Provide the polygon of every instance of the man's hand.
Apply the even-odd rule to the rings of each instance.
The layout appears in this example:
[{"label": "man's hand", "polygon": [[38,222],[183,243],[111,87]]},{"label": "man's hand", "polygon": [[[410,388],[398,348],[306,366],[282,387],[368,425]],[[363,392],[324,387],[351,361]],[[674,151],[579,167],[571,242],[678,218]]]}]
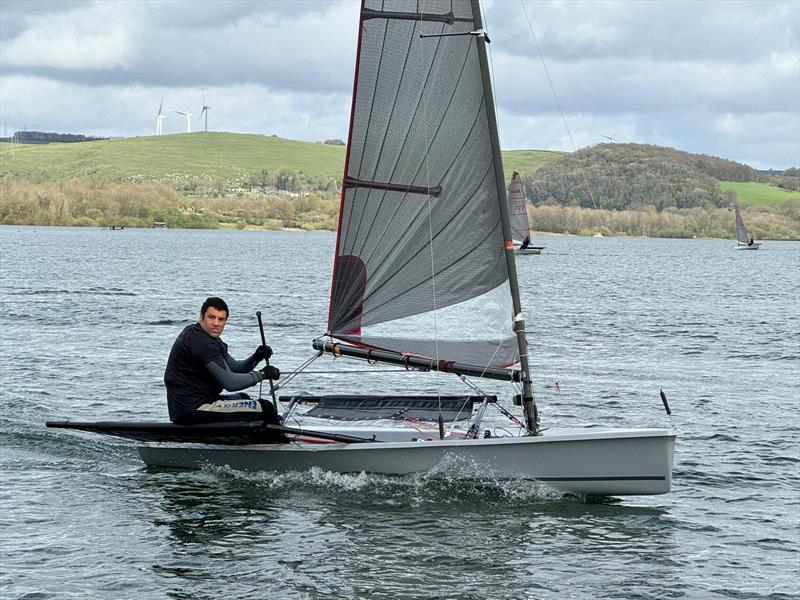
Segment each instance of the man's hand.
[{"label": "man's hand", "polygon": [[276,380],[280,378],[280,371],[276,367],[272,366],[266,366],[259,371],[264,379]]},{"label": "man's hand", "polygon": [[262,360],[268,360],[273,354],[271,347],[267,345],[260,345],[256,350],[253,355],[253,357],[256,363],[260,362]]}]

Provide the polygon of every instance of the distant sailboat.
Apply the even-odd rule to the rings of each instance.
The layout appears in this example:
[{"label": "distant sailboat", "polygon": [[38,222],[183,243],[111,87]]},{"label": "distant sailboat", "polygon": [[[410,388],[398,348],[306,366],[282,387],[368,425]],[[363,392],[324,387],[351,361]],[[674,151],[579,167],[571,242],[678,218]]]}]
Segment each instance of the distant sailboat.
[{"label": "distant sailboat", "polygon": [[511,183],[508,190],[508,198],[509,214],[512,233],[512,239],[515,243],[519,243],[515,251],[519,254],[541,254],[544,246],[531,246],[531,235],[527,211],[527,204],[521,179],[519,173],[515,171],[513,174]]},{"label": "distant sailboat", "polygon": [[743,221],[739,207],[736,204],[735,209],[737,236],[737,244],[736,249],[743,250],[757,250],[761,243],[755,243],[753,238],[749,237]]}]

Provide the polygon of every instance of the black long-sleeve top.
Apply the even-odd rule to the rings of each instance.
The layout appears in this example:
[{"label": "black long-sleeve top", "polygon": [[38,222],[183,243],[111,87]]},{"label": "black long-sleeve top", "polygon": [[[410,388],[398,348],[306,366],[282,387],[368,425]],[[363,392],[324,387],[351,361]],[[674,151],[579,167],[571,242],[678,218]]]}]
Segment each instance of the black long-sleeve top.
[{"label": "black long-sleeve top", "polygon": [[223,389],[230,391],[238,391],[254,385],[263,379],[261,373],[253,370],[257,362],[253,355],[239,362],[230,356],[227,345],[221,339],[210,336],[201,327],[199,322],[186,327],[177,338],[171,350],[164,375],[170,420],[174,421],[196,410],[201,405],[215,401]]}]

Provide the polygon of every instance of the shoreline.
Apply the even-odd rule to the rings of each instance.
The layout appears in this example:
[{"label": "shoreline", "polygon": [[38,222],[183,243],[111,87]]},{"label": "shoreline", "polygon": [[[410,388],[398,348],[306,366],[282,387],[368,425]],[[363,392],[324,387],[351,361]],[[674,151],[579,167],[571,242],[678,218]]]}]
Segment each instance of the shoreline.
[{"label": "shoreline", "polygon": [[[7,229],[19,228],[70,229],[105,231],[124,231],[128,230],[147,231],[153,230],[190,231],[252,231],[286,233],[319,233],[323,232],[335,234],[336,230],[326,229],[305,229],[296,227],[268,228],[250,226],[242,228],[230,227],[203,228],[153,227],[105,226],[57,225],[32,224],[0,224],[0,228]],[[736,241],[734,237],[685,237],[639,236],[620,234],[596,235],[600,232],[585,235],[559,232],[549,232],[537,231],[532,237],[532,242],[539,238],[572,237],[601,239],[608,238],[643,239],[673,239],[687,241],[709,240]],[[757,238],[758,242],[800,242],[800,237],[794,238]]]}]

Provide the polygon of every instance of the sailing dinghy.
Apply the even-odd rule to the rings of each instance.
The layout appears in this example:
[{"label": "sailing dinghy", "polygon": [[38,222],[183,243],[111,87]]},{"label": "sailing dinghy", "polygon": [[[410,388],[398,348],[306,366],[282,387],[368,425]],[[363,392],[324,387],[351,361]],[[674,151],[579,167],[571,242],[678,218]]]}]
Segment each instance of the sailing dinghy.
[{"label": "sailing dinghy", "polygon": [[[336,472],[365,472],[396,475],[423,473],[473,479],[530,479],[544,482],[562,491],[595,495],[663,494],[670,491],[675,437],[673,429],[542,429],[534,400],[525,327],[519,293],[512,236],[486,51],[487,38],[477,0],[365,0],[361,5],[355,81],[326,334],[312,343],[319,356],[347,357],[461,378],[472,391],[449,408],[454,425],[444,428],[444,398],[437,395],[411,399],[390,393],[380,396],[325,396],[313,398],[326,418],[355,407],[359,425],[287,426],[302,421],[296,410],[308,396],[282,397],[284,425],[249,423],[191,426],[166,424],[49,422],[50,426],[110,434],[136,440],[139,454],[146,464],[159,467],[198,468],[207,465],[226,465],[240,470],[300,471],[315,467]],[[524,415],[521,421],[493,397],[481,393],[474,378],[505,381]],[[487,428],[483,416],[494,406],[513,423],[506,428]],[[374,410],[378,420],[363,426],[365,414]],[[438,425],[423,426],[432,409]]]},{"label": "sailing dinghy", "polygon": [[753,237],[749,237],[743,221],[739,207],[735,204],[735,212],[737,236],[737,246],[734,248],[741,250],[757,250],[761,244],[754,242]]},{"label": "sailing dinghy", "polygon": [[518,172],[514,171],[508,191],[509,215],[511,226],[512,236],[512,240],[519,243],[516,249],[517,254],[540,254],[544,247],[530,245],[531,235],[527,210],[527,203],[521,178]]}]

